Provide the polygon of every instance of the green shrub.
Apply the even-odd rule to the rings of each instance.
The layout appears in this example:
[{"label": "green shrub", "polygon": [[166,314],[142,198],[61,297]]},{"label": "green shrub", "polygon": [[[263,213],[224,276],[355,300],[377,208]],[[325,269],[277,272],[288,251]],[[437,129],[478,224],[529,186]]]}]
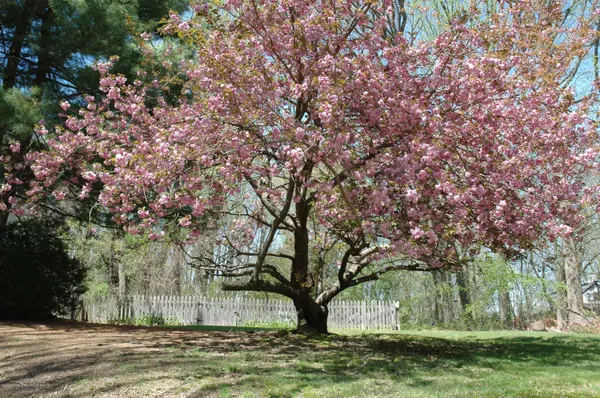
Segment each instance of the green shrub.
[{"label": "green shrub", "polygon": [[138,326],[161,326],[165,325],[165,320],[162,316],[152,315],[147,315],[134,319],[132,322],[133,325]]},{"label": "green shrub", "polygon": [[166,319],[160,315],[145,315],[132,319],[110,318],[105,322],[110,325],[118,325],[141,326],[180,326],[184,324],[176,319]]},{"label": "green shrub", "polygon": [[245,327],[266,328],[293,328],[297,325],[293,322],[288,322],[278,321],[266,322],[246,321],[248,322],[244,322],[241,326]]},{"label": "green shrub", "polygon": [[85,268],[76,260],[69,257],[65,244],[56,234],[56,226],[37,221],[28,221],[23,223],[9,224],[0,235],[0,319],[43,319],[61,315],[67,315],[74,311],[80,296],[84,291]]}]

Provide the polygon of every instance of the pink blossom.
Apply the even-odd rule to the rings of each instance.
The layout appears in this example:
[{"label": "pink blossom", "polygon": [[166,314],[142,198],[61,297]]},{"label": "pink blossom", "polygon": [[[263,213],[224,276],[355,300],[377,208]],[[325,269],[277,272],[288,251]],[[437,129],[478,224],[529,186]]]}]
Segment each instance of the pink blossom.
[{"label": "pink blossom", "polygon": [[121,90],[119,88],[113,87],[108,91],[107,98],[112,99],[110,100],[115,100],[119,98]]},{"label": "pink blossom", "polygon": [[428,173],[424,170],[420,170],[417,175],[418,180],[422,181],[427,179],[428,177]]},{"label": "pink blossom", "polygon": [[153,241],[161,239],[165,234],[165,232],[161,230],[162,231],[157,232],[153,232],[148,234],[149,239]]},{"label": "pink blossom", "polygon": [[179,225],[183,227],[188,227],[192,225],[192,223],[190,217],[184,217],[179,220]]},{"label": "pink blossom", "polygon": [[406,192],[406,199],[408,200],[414,204],[418,203],[420,196],[416,190],[412,189],[408,189]]},{"label": "pink blossom", "polygon": [[91,171],[87,171],[82,173],[82,178],[86,180],[93,181],[97,180],[97,174]]},{"label": "pink blossom", "polygon": [[66,192],[62,191],[55,191],[52,193],[56,200],[63,200],[66,196]]},{"label": "pink blossom", "polygon": [[414,228],[410,230],[412,238],[416,240],[417,240],[424,236],[425,234],[425,232],[421,229],[417,227]]},{"label": "pink blossom", "polygon": [[35,133],[41,136],[44,136],[48,134],[48,130],[46,128],[43,123],[43,121],[42,121],[34,128]]}]

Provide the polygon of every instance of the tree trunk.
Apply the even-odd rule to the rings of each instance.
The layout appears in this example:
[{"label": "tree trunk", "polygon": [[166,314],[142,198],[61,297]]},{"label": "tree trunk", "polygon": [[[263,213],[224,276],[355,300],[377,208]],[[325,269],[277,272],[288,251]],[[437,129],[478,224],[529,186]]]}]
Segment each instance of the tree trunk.
[{"label": "tree trunk", "polygon": [[456,278],[458,287],[459,297],[463,315],[465,318],[465,320],[470,320],[470,313],[469,309],[470,303],[469,291],[468,280],[468,270],[465,264],[462,269],[456,273]]},{"label": "tree trunk", "polygon": [[291,285],[298,293],[298,297],[293,301],[297,311],[298,321],[298,330],[302,332],[317,333],[327,333],[327,322],[328,312],[326,304],[317,304],[311,295],[314,286],[314,282],[309,273],[309,250],[308,217],[310,210],[310,204],[302,199],[296,206],[296,215],[298,224],[294,232],[294,259],[292,263]]},{"label": "tree trunk", "polygon": [[320,251],[318,258],[318,263],[317,267],[315,271],[316,287],[316,296],[318,296],[323,292],[324,288],[324,282],[326,277],[325,272],[325,255],[323,251]]},{"label": "tree trunk", "polygon": [[513,316],[512,303],[511,305],[510,295],[508,291],[499,291],[499,308],[501,327],[506,328],[511,323]]},{"label": "tree trunk", "polygon": [[[550,311],[553,312],[557,311],[556,302],[552,298],[550,294],[548,293],[546,283],[546,265],[542,263],[541,270],[541,276],[540,274],[542,284],[541,285],[542,292],[544,297],[545,297],[549,307]],[[530,252],[529,263],[530,266],[533,270],[535,266],[533,252]],[[563,271],[562,281],[564,282],[564,269]],[[556,244],[555,246],[554,254],[556,255]],[[559,293],[557,291],[557,299]]]},{"label": "tree trunk", "polygon": [[117,298],[120,302],[123,298],[122,289],[126,289],[125,280],[124,264],[122,264],[120,252],[117,243],[118,235],[111,235],[107,257],[103,256],[104,261],[107,267],[109,291],[109,295]]},{"label": "tree trunk", "polygon": [[443,288],[442,293],[443,293],[442,298],[444,312],[443,313],[444,324],[448,325],[453,322],[454,318],[455,306],[453,290],[453,283],[450,272],[444,272],[442,275],[442,284]]},{"label": "tree trunk", "polygon": [[434,287],[434,296],[435,294],[434,303],[434,324],[438,324],[443,322],[443,314],[442,305],[440,297],[441,292],[440,291],[441,287],[440,286],[440,272],[432,272],[432,276]]},{"label": "tree trunk", "polygon": [[570,238],[565,240],[564,249],[564,266],[567,290],[568,318],[569,327],[575,323],[586,324],[586,319],[582,316],[583,310],[583,300],[581,282],[580,258],[576,244],[574,240]]},{"label": "tree trunk", "polygon": [[294,300],[294,304],[297,312],[297,320],[298,318],[297,330],[301,332],[312,333],[310,334],[316,333],[327,334],[328,332],[327,324],[328,316],[328,309],[326,305],[320,305],[310,299],[308,300]]},{"label": "tree trunk", "polygon": [[29,26],[29,22],[26,15],[21,15],[19,19],[16,21],[15,30],[8,53],[6,65],[3,75],[3,88],[6,90],[14,87],[16,83],[18,71],[18,67],[24,42]]},{"label": "tree trunk", "polygon": [[433,275],[434,281],[434,285],[436,288],[436,301],[435,306],[436,318],[436,322],[448,325],[453,321],[453,312],[454,301],[452,291],[451,282],[448,278],[450,274],[446,272],[435,272]]},{"label": "tree trunk", "polygon": [[112,240],[109,249],[108,258],[106,263],[107,265],[108,276],[109,292],[112,295],[116,293],[118,294],[119,288],[119,282],[118,261],[117,257],[115,253],[115,245]]},{"label": "tree trunk", "polygon": [[42,14],[41,20],[42,19],[40,31],[39,49],[38,54],[37,67],[33,84],[36,86],[41,87],[47,80],[48,75],[50,72],[51,67],[50,46],[52,41],[51,34],[51,30],[54,18],[53,9],[48,5]]},{"label": "tree trunk", "polygon": [[180,296],[181,294],[181,267],[182,269],[181,253],[177,247],[172,247],[173,256],[172,261],[173,273],[173,290],[175,295]]},{"label": "tree trunk", "polygon": [[181,276],[181,264],[179,260],[179,256],[177,256],[177,260],[175,264],[174,265],[173,288],[175,295],[180,296],[181,294],[182,289]]},{"label": "tree trunk", "polygon": [[557,283],[556,292],[557,290],[555,308],[556,308],[557,324],[558,328],[562,330],[568,328],[568,315],[567,308],[568,308],[566,291],[565,286],[566,281],[564,265],[562,261],[557,261],[555,265],[555,274]]},{"label": "tree trunk", "polygon": [[118,291],[119,301],[121,302],[126,298],[127,288],[126,278],[125,271],[125,265],[123,261],[119,261],[118,264]]}]

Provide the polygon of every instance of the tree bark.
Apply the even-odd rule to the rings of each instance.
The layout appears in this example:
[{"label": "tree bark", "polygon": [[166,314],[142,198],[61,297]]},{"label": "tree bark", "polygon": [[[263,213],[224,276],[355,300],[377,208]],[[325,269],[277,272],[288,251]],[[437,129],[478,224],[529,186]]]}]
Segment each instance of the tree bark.
[{"label": "tree bark", "polygon": [[172,275],[172,284],[170,287],[171,294],[177,295],[181,295],[181,253],[175,245],[172,245],[169,249],[167,257],[167,268],[166,272],[170,275]]},{"label": "tree bark", "polygon": [[50,74],[51,65],[50,46],[52,42],[51,31],[54,17],[52,8],[48,5],[42,13],[41,20],[39,47],[37,65],[36,71],[33,84],[36,86],[41,87],[47,80],[49,72]]},{"label": "tree bark", "polygon": [[470,314],[469,307],[471,303],[469,295],[468,272],[466,265],[464,265],[462,269],[456,273],[456,277],[458,288],[460,302],[463,314],[465,317],[465,319],[470,319]]},{"label": "tree bark", "polygon": [[564,329],[568,327],[568,310],[567,297],[565,287],[566,281],[565,270],[564,265],[562,261],[557,261],[555,267],[555,274],[557,283],[556,292],[556,301],[555,308],[556,306],[557,325],[559,329]]},{"label": "tree bark", "polygon": [[119,261],[118,264],[118,289],[119,301],[123,301],[126,297],[127,291],[127,286],[125,270],[125,265],[123,261]]},{"label": "tree bark", "polygon": [[452,295],[451,283],[448,279],[449,273],[436,272],[432,275],[434,280],[434,285],[436,289],[436,299],[435,304],[436,322],[448,325],[453,321],[453,309],[454,301]]},{"label": "tree bark", "polygon": [[327,333],[327,320],[328,312],[326,304],[317,304],[311,296],[314,282],[309,275],[309,248],[308,217],[310,210],[310,204],[304,200],[300,200],[296,205],[296,215],[297,223],[294,233],[294,257],[292,264],[291,286],[298,292],[298,297],[293,301],[297,311],[298,323],[297,327],[300,332],[308,332]]},{"label": "tree bark", "polygon": [[109,291],[109,295],[116,297],[120,301],[122,298],[121,289],[125,286],[124,275],[124,269],[120,257],[116,242],[117,236],[111,236],[107,255],[102,257],[107,267]]},{"label": "tree bark", "polygon": [[109,248],[108,258],[106,262],[107,266],[108,276],[108,282],[109,286],[110,294],[113,294],[118,291],[119,283],[119,278],[117,261],[115,253],[115,245],[113,241],[111,241]]},{"label": "tree bark", "polygon": [[294,305],[296,309],[298,322],[297,326],[297,330],[301,332],[327,334],[328,332],[327,322],[328,318],[328,309],[326,305],[317,304],[313,299],[305,300],[297,299],[299,300],[294,300]]},{"label": "tree bark", "polygon": [[565,239],[564,248],[564,266],[567,292],[568,320],[569,326],[573,325],[574,323],[585,324],[586,320],[583,316],[583,300],[581,282],[580,256],[575,241],[571,238]]},{"label": "tree bark", "polygon": [[19,16],[19,17],[15,23],[15,30],[8,53],[6,65],[3,75],[3,85],[4,91],[14,87],[16,83],[18,71],[18,67],[24,42],[29,28],[30,22],[24,13]]},{"label": "tree bark", "polygon": [[304,201],[300,201],[296,206],[296,208],[298,223],[294,231],[294,258],[292,262],[292,276],[291,281],[292,287],[305,293],[310,293],[307,285],[309,262],[309,239],[307,222],[308,220],[309,204]]},{"label": "tree bark", "polygon": [[443,288],[442,293],[443,293],[442,298],[444,312],[443,313],[444,324],[449,325],[454,319],[454,297],[452,285],[453,285],[451,275],[449,272],[444,272],[442,275],[442,284]]},{"label": "tree bark", "polygon": [[432,272],[432,277],[435,291],[434,293],[435,297],[434,302],[434,310],[435,324],[443,323],[443,317],[442,304],[440,298],[440,285],[439,272]]},{"label": "tree bark", "polygon": [[499,310],[501,326],[505,329],[510,324],[514,316],[512,305],[510,298],[510,295],[508,291],[499,291]]}]

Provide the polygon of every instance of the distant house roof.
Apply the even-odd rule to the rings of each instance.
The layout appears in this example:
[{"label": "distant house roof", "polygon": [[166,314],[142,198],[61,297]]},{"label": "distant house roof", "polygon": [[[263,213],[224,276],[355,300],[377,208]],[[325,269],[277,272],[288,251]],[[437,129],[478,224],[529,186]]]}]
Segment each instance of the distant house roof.
[{"label": "distant house roof", "polygon": [[582,285],[582,293],[585,293],[590,290],[596,287],[600,289],[600,281],[597,280],[590,283],[586,283]]}]

